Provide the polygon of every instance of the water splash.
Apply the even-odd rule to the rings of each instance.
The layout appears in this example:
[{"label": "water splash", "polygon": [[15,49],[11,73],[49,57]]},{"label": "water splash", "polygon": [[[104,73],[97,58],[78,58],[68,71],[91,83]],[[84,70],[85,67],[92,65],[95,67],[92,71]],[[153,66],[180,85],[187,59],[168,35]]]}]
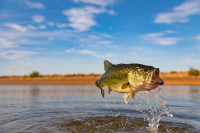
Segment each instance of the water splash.
[{"label": "water splash", "polygon": [[147,127],[147,129],[154,132],[158,131],[159,122],[161,119],[163,115],[167,115],[169,117],[173,117],[173,115],[169,112],[169,108],[166,105],[166,101],[163,96],[161,92],[162,88],[161,87],[156,89],[155,89],[151,91],[140,92],[136,94],[136,98],[134,100],[135,105],[137,105],[137,111],[139,111],[144,114],[144,119],[148,121],[149,123],[149,127]]},{"label": "water splash", "polygon": [[[162,89],[161,87],[150,91],[143,91],[136,93],[134,100],[129,102],[128,105],[129,107],[130,105],[135,109],[143,114],[145,120],[148,121],[149,124],[148,125],[147,130],[151,132],[157,132],[158,130],[159,122],[161,119],[163,115],[165,115],[169,117],[173,117],[173,116],[169,111],[169,109],[166,104],[166,100],[164,98],[162,94]],[[113,106],[110,104],[113,104],[116,108],[118,102],[115,97],[111,97],[115,99],[113,100],[112,98],[112,103],[109,99],[105,99],[105,104],[107,108],[109,108],[110,111],[113,115],[113,110],[112,112]],[[118,114],[120,114],[119,112]]]}]

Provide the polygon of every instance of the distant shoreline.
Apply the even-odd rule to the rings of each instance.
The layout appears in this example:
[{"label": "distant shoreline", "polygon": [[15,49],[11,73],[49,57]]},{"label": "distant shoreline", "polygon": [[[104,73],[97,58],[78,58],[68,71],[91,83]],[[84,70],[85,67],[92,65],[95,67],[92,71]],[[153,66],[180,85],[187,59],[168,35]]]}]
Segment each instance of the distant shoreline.
[{"label": "distant shoreline", "polygon": [[[100,77],[98,76],[74,76],[70,77],[45,77],[29,78],[25,79],[21,77],[22,78],[0,78],[0,85],[94,85],[96,80]],[[200,78],[198,77],[171,77],[161,76],[161,77],[164,81],[164,85],[200,85]]]}]

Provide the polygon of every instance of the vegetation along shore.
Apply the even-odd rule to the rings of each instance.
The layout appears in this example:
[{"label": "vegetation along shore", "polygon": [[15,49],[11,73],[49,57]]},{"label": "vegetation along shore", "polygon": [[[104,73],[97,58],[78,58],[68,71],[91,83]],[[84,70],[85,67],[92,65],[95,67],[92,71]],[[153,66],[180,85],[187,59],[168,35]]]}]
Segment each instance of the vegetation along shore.
[{"label": "vegetation along shore", "polygon": [[[98,74],[81,74],[61,75],[40,75],[39,72],[34,72],[29,75],[23,76],[1,76],[0,79],[0,85],[94,85],[96,80],[102,75]],[[160,76],[164,81],[164,84],[167,85],[200,85],[200,74],[199,70],[191,68],[188,72],[177,72],[173,71],[168,73],[161,73]]]}]

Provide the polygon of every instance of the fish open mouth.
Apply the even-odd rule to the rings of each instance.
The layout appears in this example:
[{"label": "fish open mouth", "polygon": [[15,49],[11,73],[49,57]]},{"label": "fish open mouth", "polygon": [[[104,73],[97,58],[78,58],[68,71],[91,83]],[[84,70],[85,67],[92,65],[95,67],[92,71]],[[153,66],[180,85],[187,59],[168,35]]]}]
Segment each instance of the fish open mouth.
[{"label": "fish open mouth", "polygon": [[154,84],[145,84],[146,91],[147,90],[152,90],[158,87],[160,85]]},{"label": "fish open mouth", "polygon": [[147,77],[148,80],[150,78],[149,82],[147,82],[146,81],[145,86],[147,90],[151,90],[157,88],[159,86],[164,84],[164,82],[161,78],[160,80],[159,74],[160,72],[159,68],[154,69],[152,72],[151,71]]}]

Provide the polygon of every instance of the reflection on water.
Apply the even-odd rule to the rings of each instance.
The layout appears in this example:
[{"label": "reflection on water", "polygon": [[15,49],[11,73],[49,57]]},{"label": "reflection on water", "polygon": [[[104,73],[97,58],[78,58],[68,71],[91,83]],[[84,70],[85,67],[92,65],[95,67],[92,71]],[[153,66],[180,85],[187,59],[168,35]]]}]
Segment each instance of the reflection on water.
[{"label": "reflection on water", "polygon": [[39,96],[40,91],[38,87],[39,86],[31,86],[30,89],[29,93],[30,91],[30,96],[35,97]]},{"label": "reflection on water", "polygon": [[[93,86],[83,85],[85,86],[71,86],[67,85],[51,86],[44,86],[40,85],[34,86],[7,86],[0,86],[0,132],[67,132],[65,131],[73,132],[103,132],[107,131],[116,132],[147,132],[148,123],[141,112],[137,111],[137,105],[134,103],[128,105],[124,104],[122,94],[111,92],[111,96],[107,94],[105,99],[102,98],[100,94],[100,90]],[[165,116],[161,119],[159,128],[158,129],[159,132],[196,132],[200,131],[200,86],[164,86],[162,92],[163,93],[171,112],[174,116],[172,119]]]},{"label": "reflection on water", "polygon": [[200,99],[200,86],[165,86],[163,90],[165,94],[166,92],[167,94],[167,96],[174,97],[178,97],[186,99]]}]

